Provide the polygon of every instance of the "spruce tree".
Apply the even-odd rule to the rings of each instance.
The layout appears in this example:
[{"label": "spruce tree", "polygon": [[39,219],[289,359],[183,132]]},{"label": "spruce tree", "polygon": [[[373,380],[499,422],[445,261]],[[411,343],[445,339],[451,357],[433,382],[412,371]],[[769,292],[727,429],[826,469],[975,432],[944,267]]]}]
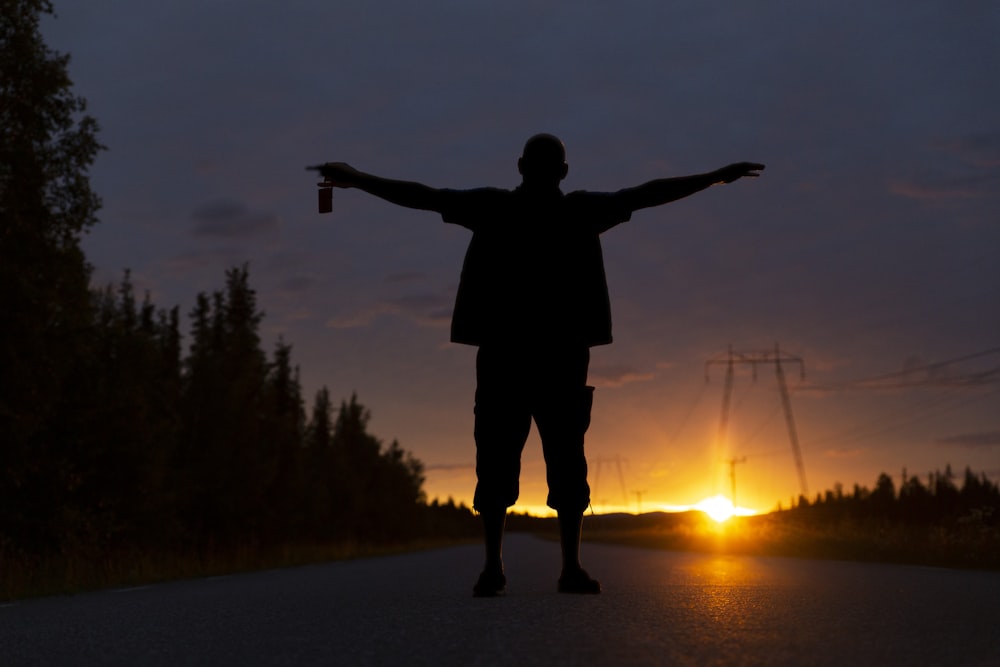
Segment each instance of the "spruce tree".
[{"label": "spruce tree", "polygon": [[333,406],[328,389],[325,385],[316,393],[305,433],[305,478],[304,511],[307,517],[310,534],[315,538],[328,539],[335,535],[334,517],[335,511],[332,489],[339,483],[336,477],[339,473],[334,460],[332,444],[333,434]]}]

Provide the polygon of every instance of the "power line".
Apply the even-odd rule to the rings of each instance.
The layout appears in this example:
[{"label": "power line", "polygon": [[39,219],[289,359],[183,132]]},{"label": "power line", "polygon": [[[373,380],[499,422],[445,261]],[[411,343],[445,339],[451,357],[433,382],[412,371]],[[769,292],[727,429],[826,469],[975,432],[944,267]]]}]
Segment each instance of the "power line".
[{"label": "power line", "polygon": [[[943,361],[916,366],[893,372],[843,383],[811,384],[799,387],[799,391],[861,390],[921,387],[964,387],[985,385],[1000,382],[1000,366],[981,371],[955,376],[934,378],[933,373],[952,365],[1000,353],[1000,347],[994,347],[981,351],[964,355]],[[925,372],[927,374],[919,378],[912,378],[913,375]],[[907,378],[909,375],[911,379],[892,382],[898,378]]]},{"label": "power line", "polygon": [[996,395],[1000,390],[996,390],[972,396],[957,393],[956,389],[952,388],[948,390],[950,400],[942,401],[940,396],[930,397],[906,408],[905,412],[886,418],[876,418],[855,426],[846,430],[809,441],[809,446],[814,447],[835,441],[841,444],[861,441],[923,422],[927,420],[968,406]]},{"label": "power line", "polygon": [[627,459],[623,459],[619,454],[612,458],[605,458],[601,457],[591,461],[592,465],[596,463],[597,467],[596,473],[594,479],[594,493],[596,494],[599,487],[600,475],[603,465],[608,464],[614,464],[617,469],[624,505],[628,506],[628,497],[621,463],[625,460],[627,464]]},{"label": "power line", "polygon": [[702,383],[701,387],[699,391],[675,430],[668,438],[668,443],[671,444],[676,441],[677,437],[686,425],[690,418],[701,401],[707,389],[707,383]]}]

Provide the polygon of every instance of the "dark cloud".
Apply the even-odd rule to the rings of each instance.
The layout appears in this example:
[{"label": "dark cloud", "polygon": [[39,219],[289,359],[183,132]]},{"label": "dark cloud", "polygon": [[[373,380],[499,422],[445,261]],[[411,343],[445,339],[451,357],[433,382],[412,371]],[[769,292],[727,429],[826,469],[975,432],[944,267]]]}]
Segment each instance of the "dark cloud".
[{"label": "dark cloud", "polygon": [[917,170],[894,177],[889,183],[889,193],[918,200],[967,199],[992,197],[996,191],[996,183],[1000,178],[1000,133],[974,133],[947,140],[934,141],[928,146]]},{"label": "dark cloud", "polygon": [[889,184],[889,192],[894,195],[922,200],[959,199],[971,199],[993,197],[996,188],[995,182],[1000,179],[1000,168],[993,166],[989,167],[980,167],[975,170],[962,169],[964,173],[952,175],[922,175],[907,179],[892,180]]},{"label": "dark cloud", "polygon": [[244,204],[231,200],[217,200],[202,205],[191,215],[196,223],[193,232],[196,236],[232,239],[247,238],[277,228],[279,221],[275,214],[250,212]]},{"label": "dark cloud", "polygon": [[823,456],[830,459],[847,459],[860,457],[868,451],[860,448],[830,448],[823,451]]},{"label": "dark cloud", "polygon": [[1000,446],[1000,431],[986,431],[961,434],[935,440],[936,444],[948,447],[956,447],[970,449],[975,449],[988,448]]},{"label": "dark cloud", "polygon": [[967,164],[978,167],[1000,167],[1000,132],[982,132],[965,135],[950,142],[943,143],[942,149],[953,154]]},{"label": "dark cloud", "polygon": [[419,324],[427,326],[443,326],[450,322],[453,298],[449,295],[428,293],[406,295],[390,301],[391,305],[396,308],[398,312],[411,318]]},{"label": "dark cloud", "polygon": [[889,185],[889,192],[895,195],[913,199],[924,200],[957,199],[967,199],[982,196],[982,192],[966,183],[957,183],[905,181],[892,181]]},{"label": "dark cloud", "polygon": [[653,378],[653,374],[638,371],[631,367],[624,365],[610,365],[597,365],[590,368],[589,381],[596,386],[608,388],[617,388],[629,383],[648,381]]},{"label": "dark cloud", "polygon": [[449,295],[426,293],[416,293],[401,296],[371,304],[355,312],[330,318],[327,322],[327,327],[335,329],[343,329],[363,327],[371,325],[382,315],[395,315],[410,319],[419,325],[428,326],[445,326],[450,322],[453,297]]},{"label": "dark cloud", "polygon": [[370,326],[380,315],[393,312],[386,304],[375,304],[363,309],[350,313],[341,314],[328,318],[326,322],[326,327],[332,329],[351,329]]}]

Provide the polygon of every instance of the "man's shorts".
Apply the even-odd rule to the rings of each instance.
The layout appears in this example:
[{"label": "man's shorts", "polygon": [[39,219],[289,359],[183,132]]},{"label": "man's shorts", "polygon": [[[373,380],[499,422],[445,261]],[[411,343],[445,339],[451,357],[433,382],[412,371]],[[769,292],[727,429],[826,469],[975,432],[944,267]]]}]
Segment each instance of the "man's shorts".
[{"label": "man's shorts", "polygon": [[542,443],[549,491],[546,503],[555,510],[570,513],[582,513],[590,503],[590,491],[587,481],[587,464],[584,452],[584,436],[589,425],[594,388],[586,385],[590,349],[551,347],[527,350],[498,347],[481,347],[477,356],[477,384],[475,404],[475,437],[477,449],[477,484],[473,506],[479,511],[506,508],[514,505],[518,497],[521,455],[534,418]]}]

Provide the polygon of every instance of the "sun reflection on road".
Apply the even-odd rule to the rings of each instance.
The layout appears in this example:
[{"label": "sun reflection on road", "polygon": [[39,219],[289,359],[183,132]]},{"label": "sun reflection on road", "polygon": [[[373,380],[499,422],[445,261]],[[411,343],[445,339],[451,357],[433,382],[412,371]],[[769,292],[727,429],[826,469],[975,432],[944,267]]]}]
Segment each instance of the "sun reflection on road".
[{"label": "sun reflection on road", "polygon": [[758,608],[762,599],[759,589],[761,575],[752,559],[728,556],[707,556],[690,563],[686,569],[695,585],[690,589],[692,594],[688,602],[689,611],[696,616],[710,621],[717,633],[724,628],[726,632],[743,631],[753,628],[766,634],[769,630],[758,626],[759,616],[762,610]]}]

